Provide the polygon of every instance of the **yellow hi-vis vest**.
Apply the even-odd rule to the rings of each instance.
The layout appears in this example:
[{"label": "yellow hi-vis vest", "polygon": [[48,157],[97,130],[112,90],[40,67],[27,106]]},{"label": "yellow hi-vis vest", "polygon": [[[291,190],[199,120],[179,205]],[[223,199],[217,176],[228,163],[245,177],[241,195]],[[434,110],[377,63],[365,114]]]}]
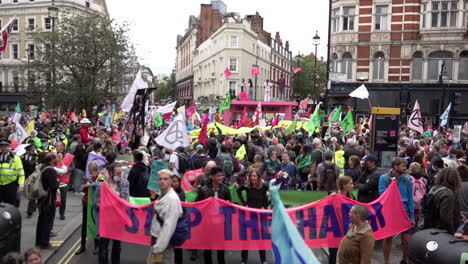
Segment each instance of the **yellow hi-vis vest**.
[{"label": "yellow hi-vis vest", "polygon": [[8,152],[9,157],[0,163],[0,185],[6,185],[16,181],[18,181],[18,183],[21,187],[24,185],[25,177],[22,163],[21,158],[17,156],[10,152],[9,154]]},{"label": "yellow hi-vis vest", "polygon": [[335,152],[335,163],[340,169],[340,173],[339,177],[344,176],[344,166],[345,162],[344,155],[344,150],[339,150]]}]

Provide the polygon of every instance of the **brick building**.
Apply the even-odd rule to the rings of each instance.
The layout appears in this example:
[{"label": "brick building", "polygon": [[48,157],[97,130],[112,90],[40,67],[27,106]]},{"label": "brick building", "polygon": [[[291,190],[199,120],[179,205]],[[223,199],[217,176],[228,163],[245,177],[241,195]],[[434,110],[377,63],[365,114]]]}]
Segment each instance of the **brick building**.
[{"label": "brick building", "polygon": [[[332,3],[331,26],[331,46],[330,71],[342,73],[341,83],[332,81],[332,86],[329,92],[329,104],[345,103],[354,106],[358,112],[368,112],[369,108],[366,101],[350,99],[347,94],[364,82],[371,95],[371,100],[374,105],[393,107],[401,107],[403,112],[411,111],[414,101],[418,99],[424,117],[438,117],[448,104],[456,97],[468,97],[468,1],[461,0],[335,0]],[[453,119],[461,121],[468,117],[468,105],[458,105],[453,110]]]},{"label": "brick building", "polygon": [[198,21],[195,16],[190,16],[189,21],[188,28],[183,36],[179,35],[177,36],[176,57],[176,96],[177,100],[182,101],[189,101],[193,100],[193,53],[195,49],[197,31],[196,26]]},{"label": "brick building", "polygon": [[292,95],[291,85],[292,77],[292,53],[289,49],[289,41],[286,41],[284,45],[280,36],[279,32],[276,32],[275,38],[271,38],[271,58],[270,75],[270,79],[273,84],[272,91],[272,98],[280,98],[279,90],[277,82],[283,74],[285,81],[285,94],[286,100],[290,100],[290,95]]}]

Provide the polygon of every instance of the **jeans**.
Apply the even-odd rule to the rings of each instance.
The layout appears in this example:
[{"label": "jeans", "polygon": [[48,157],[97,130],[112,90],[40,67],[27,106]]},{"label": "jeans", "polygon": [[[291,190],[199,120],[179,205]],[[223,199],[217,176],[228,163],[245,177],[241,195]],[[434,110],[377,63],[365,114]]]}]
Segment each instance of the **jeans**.
[{"label": "jeans", "polygon": [[332,264],[336,264],[336,258],[337,256],[338,248],[329,248],[329,262],[327,263]]},{"label": "jeans", "polygon": [[[98,263],[101,264],[108,264],[109,262],[108,249],[111,239],[101,237],[99,240],[99,250]],[[121,241],[115,240],[111,240],[113,241],[112,245],[111,258],[111,263],[114,264],[120,264],[120,263]]]},{"label": "jeans", "polygon": [[[260,260],[261,263],[266,262],[266,251],[264,250],[259,250]],[[242,250],[241,255],[242,262],[247,262],[248,258],[248,250]]]},{"label": "jeans", "polygon": [[60,187],[60,192],[61,202],[62,204],[59,209],[60,216],[64,216],[65,215],[66,205],[66,201],[68,189],[68,184],[64,183],[59,184],[61,185],[65,185],[62,187]]},{"label": "jeans", "polygon": [[[216,250],[217,254],[217,264],[225,264],[225,251],[223,250]],[[212,251],[210,250],[204,250],[204,264],[213,264],[212,259],[211,254],[212,256]]]},{"label": "jeans", "polygon": [[45,198],[39,199],[38,204],[38,208],[39,214],[37,223],[36,236],[36,243],[35,241],[36,246],[45,247],[50,246],[50,233],[52,229],[53,224],[49,224],[52,222],[55,215],[56,208],[54,199],[51,199],[51,194],[49,193]]},{"label": "jeans", "polygon": [[279,88],[280,96],[279,95],[280,99],[284,100],[285,98],[286,100],[285,95],[285,88]]},{"label": "jeans", "polygon": [[76,168],[73,171],[73,181],[75,194],[76,193],[82,192],[82,182],[84,174],[84,171],[80,169]]},{"label": "jeans", "polygon": [[248,91],[249,101],[253,101],[256,99],[254,98],[253,97],[253,89],[251,86]]}]

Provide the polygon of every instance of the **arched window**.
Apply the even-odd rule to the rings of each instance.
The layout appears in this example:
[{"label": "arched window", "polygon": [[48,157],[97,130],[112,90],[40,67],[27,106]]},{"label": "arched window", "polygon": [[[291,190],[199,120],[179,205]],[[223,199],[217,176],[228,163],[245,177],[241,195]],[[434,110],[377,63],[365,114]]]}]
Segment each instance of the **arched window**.
[{"label": "arched window", "polygon": [[453,62],[453,53],[446,51],[439,51],[429,54],[428,67],[428,80],[438,80],[440,75],[449,77],[447,78],[452,80]]},{"label": "arched window", "polygon": [[331,71],[334,72],[338,72],[338,65],[337,61],[338,59],[338,55],[335,53],[333,53],[331,57]]},{"label": "arched window", "polygon": [[352,79],[352,73],[353,69],[352,67],[353,59],[351,53],[347,52],[343,54],[342,59],[342,73],[345,73],[347,77],[348,81]]},{"label": "arched window", "polygon": [[417,51],[413,54],[412,63],[412,80],[422,80],[422,76],[423,60],[423,54],[421,51]]},{"label": "arched window", "polygon": [[374,54],[373,63],[373,80],[383,80],[384,78],[385,60],[385,56],[383,52],[377,52]]},{"label": "arched window", "polygon": [[468,50],[465,50],[460,53],[459,72],[458,79],[461,80],[468,80]]}]

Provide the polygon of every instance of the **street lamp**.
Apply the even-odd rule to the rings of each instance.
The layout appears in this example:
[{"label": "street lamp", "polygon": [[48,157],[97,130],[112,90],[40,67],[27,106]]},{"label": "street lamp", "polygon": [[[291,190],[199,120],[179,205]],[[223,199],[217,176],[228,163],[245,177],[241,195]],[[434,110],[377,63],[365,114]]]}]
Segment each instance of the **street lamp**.
[{"label": "street lamp", "polygon": [[314,86],[313,97],[315,100],[315,96],[317,93],[317,50],[318,46],[320,43],[320,38],[318,35],[318,31],[316,31],[316,35],[313,37],[313,41],[312,42],[315,47],[315,51],[314,58],[315,56],[314,69]]},{"label": "street lamp", "polygon": [[[256,74],[255,77],[255,82],[254,86],[255,84],[254,93],[254,100],[256,100],[257,84],[257,75],[259,74]],[[258,61],[259,51],[259,47],[257,44],[256,55],[256,63],[254,67],[258,68]]]},{"label": "street lamp", "polygon": [[[295,74],[294,75],[294,83],[295,81],[294,93],[296,97],[296,101],[297,100],[301,99],[299,87],[300,85],[300,83],[299,78],[300,74],[299,72]],[[300,62],[302,58],[302,55],[299,50],[298,55],[296,55],[297,64],[297,68],[301,67],[300,66]]]},{"label": "street lamp", "polygon": [[[48,15],[51,20],[51,24],[52,33],[56,32],[55,31],[55,21],[58,17],[58,13],[59,11],[58,7],[55,6],[55,0],[52,0],[52,4],[48,8]],[[52,67],[52,91],[55,91],[56,81],[56,69],[55,58],[55,54],[52,54],[52,60],[53,58]],[[55,52],[55,37],[52,38],[51,48],[51,52]],[[50,52],[49,55],[51,54]]]}]

